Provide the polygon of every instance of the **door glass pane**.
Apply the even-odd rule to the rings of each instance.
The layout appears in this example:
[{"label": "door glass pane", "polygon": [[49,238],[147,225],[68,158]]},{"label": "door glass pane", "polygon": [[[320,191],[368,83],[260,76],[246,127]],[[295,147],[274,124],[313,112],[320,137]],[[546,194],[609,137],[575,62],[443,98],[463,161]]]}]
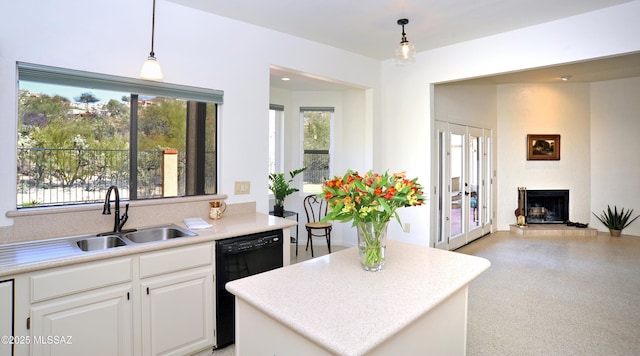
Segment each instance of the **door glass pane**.
[{"label": "door glass pane", "polygon": [[450,138],[450,166],[451,188],[451,209],[450,232],[452,237],[462,234],[462,229],[463,213],[462,208],[464,201],[462,190],[464,168],[463,149],[463,135],[451,133]]},{"label": "door glass pane", "polygon": [[[446,172],[444,166],[446,157],[445,136],[445,132],[439,130],[438,133],[438,189],[439,192],[447,192],[446,185],[444,181],[444,177]],[[442,193],[438,194],[437,209],[437,238],[436,243],[439,244],[443,242],[445,237],[444,226],[444,201],[445,197]]]},{"label": "door glass pane", "polygon": [[479,212],[478,205],[480,196],[480,192],[479,188],[481,179],[480,174],[481,160],[479,146],[480,138],[473,135],[469,135],[469,180],[467,190],[466,190],[469,194],[469,231],[480,226],[480,223],[478,213]]},{"label": "door glass pane", "polygon": [[492,203],[491,198],[492,184],[492,180],[491,176],[492,168],[491,161],[492,153],[491,148],[492,140],[490,136],[486,136],[485,139],[485,179],[485,193],[483,199],[483,205],[485,213],[484,216],[484,223],[487,225],[491,225],[491,213],[492,209],[491,205]]}]

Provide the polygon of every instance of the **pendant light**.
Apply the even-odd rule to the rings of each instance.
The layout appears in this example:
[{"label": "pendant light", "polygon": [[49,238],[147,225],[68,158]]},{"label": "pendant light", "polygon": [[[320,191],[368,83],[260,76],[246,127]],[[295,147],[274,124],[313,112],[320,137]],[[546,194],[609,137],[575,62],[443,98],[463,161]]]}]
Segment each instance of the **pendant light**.
[{"label": "pendant light", "polygon": [[402,26],[402,36],[401,41],[397,47],[395,53],[395,63],[401,65],[410,64],[415,61],[415,47],[412,43],[407,40],[405,31],[403,27],[409,23],[409,19],[398,19],[397,24]]},{"label": "pendant light", "polygon": [[142,79],[161,81],[163,77],[162,71],[160,65],[155,56],[154,49],[154,42],[155,20],[155,5],[157,1],[153,0],[152,24],[151,43],[151,50],[149,56],[143,65],[140,75]]}]

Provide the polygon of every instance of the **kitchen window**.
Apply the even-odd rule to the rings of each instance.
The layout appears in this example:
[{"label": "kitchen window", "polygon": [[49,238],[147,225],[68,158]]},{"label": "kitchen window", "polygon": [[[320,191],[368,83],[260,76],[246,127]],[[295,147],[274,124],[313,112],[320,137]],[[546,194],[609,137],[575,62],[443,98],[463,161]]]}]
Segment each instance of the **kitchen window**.
[{"label": "kitchen window", "polygon": [[301,107],[300,110],[303,123],[303,145],[304,149],[303,164],[307,169],[303,173],[303,192],[308,193],[317,193],[321,192],[321,188],[324,181],[330,178],[330,158],[331,136],[331,124],[334,111],[334,107]]},{"label": "kitchen window", "polygon": [[133,79],[18,62],[18,80],[17,208],[81,204],[103,201],[109,185],[117,185],[122,199],[137,200],[181,196],[216,194],[217,188],[217,115],[223,96],[222,91]]}]

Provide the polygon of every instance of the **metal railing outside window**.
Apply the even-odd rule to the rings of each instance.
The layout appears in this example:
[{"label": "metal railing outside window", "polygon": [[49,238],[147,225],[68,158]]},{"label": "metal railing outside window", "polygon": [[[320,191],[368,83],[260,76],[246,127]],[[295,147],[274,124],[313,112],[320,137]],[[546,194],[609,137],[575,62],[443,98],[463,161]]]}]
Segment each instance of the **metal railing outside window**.
[{"label": "metal railing outside window", "polygon": [[304,150],[304,165],[308,168],[302,173],[304,174],[303,178],[304,184],[321,184],[326,180],[330,178],[329,165],[330,161],[329,150]]},{"label": "metal railing outside window", "polygon": [[[114,185],[119,187],[121,199],[129,199],[129,150],[67,149],[37,148],[18,148],[17,187],[17,208],[23,208],[37,206],[49,206],[99,202],[103,200],[109,186]],[[158,198],[163,196],[163,184],[162,168],[163,150],[138,150],[138,164],[137,171],[138,198]],[[185,187],[185,152],[178,151],[178,185],[179,195],[184,195]]]}]

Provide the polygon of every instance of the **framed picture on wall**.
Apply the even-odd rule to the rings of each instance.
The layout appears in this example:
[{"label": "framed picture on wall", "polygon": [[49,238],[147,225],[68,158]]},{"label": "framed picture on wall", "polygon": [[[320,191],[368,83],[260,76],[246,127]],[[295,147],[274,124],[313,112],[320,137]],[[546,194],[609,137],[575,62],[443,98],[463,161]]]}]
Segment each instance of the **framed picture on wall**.
[{"label": "framed picture on wall", "polygon": [[560,135],[556,134],[548,135],[529,134],[527,137],[527,160],[560,160]]}]

